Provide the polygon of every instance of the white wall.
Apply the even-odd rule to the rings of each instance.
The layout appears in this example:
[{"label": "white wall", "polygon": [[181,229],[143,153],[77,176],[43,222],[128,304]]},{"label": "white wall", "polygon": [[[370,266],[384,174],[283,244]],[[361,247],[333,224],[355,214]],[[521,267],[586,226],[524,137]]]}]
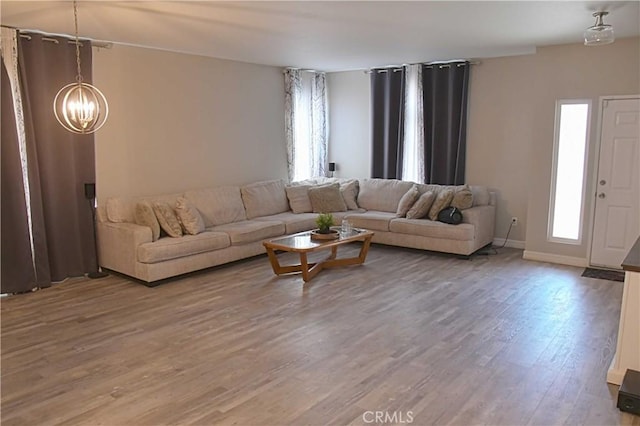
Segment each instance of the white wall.
[{"label": "white wall", "polygon": [[370,103],[369,76],[362,71],[346,72],[330,73],[327,78],[329,105],[329,160],[337,163],[336,177],[369,178],[371,171],[371,148]]},{"label": "white wall", "polygon": [[110,196],[133,196],[175,192],[190,188],[227,184],[240,184],[261,179],[286,178],[286,153],[284,133],[284,86],[282,70],[278,68],[148,49],[115,45],[112,49],[94,49],[93,72],[94,83],[105,93],[110,105],[110,115],[106,124],[96,135],[96,182],[98,199],[102,200]]},{"label": "white wall", "polygon": [[[519,218],[520,225],[512,229],[509,239],[524,242],[528,251],[550,253],[571,257],[586,258],[588,237],[580,246],[570,246],[546,242],[546,236],[552,156],[555,100],[563,98],[591,98],[597,108],[598,96],[640,93],[640,38],[618,39],[612,46],[586,47],[580,44],[543,47],[532,55],[485,59],[471,70],[467,143],[466,182],[473,184],[486,185],[498,192],[496,237],[505,238],[512,215]],[[370,157],[354,156],[355,151],[370,151],[369,76],[360,71],[333,74],[329,76],[329,105],[331,112],[330,152],[334,153],[332,161],[348,163],[348,170],[369,176]],[[591,186],[594,167],[596,108],[593,120],[588,181]],[[586,211],[584,235],[590,235],[589,224],[593,207],[588,199]],[[361,107],[361,114],[341,113]],[[593,188],[589,187],[587,193],[593,192]]]}]

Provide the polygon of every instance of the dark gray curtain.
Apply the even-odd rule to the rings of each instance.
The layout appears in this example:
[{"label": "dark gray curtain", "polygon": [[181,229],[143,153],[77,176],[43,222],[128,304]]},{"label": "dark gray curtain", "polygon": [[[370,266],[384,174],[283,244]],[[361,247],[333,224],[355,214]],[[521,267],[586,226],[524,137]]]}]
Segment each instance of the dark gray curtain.
[{"label": "dark gray curtain", "polygon": [[35,272],[32,261],[30,237],[27,214],[25,194],[18,136],[13,105],[12,92],[8,75],[4,63],[2,63],[1,80],[1,106],[2,110],[1,121],[1,192],[2,196],[1,209],[1,293],[19,293],[29,291],[37,286]]},{"label": "dark gray curtain", "polygon": [[372,120],[372,165],[371,178],[402,179],[402,162],[404,119],[404,87],[406,78],[404,68],[387,68],[383,69],[372,69],[371,74]]},{"label": "dark gray curtain", "polygon": [[425,135],[425,182],[434,184],[457,185],[465,183],[466,131],[468,87],[469,83],[469,70],[471,65],[467,62],[456,62],[447,64],[423,65],[423,99]]},{"label": "dark gray curtain", "polygon": [[[96,270],[91,204],[84,197],[84,183],[95,183],[94,135],[78,135],[67,131],[58,123],[53,113],[53,101],[60,88],[76,80],[76,69],[75,45],[66,38],[45,36],[57,42],[44,40],[41,34],[28,34],[30,38],[18,37],[18,57],[22,90],[27,149],[37,279],[41,287],[48,281],[58,281],[73,276],[80,276],[87,272]],[[82,74],[85,82],[91,83],[92,55],[90,43],[84,42],[81,51]]]}]

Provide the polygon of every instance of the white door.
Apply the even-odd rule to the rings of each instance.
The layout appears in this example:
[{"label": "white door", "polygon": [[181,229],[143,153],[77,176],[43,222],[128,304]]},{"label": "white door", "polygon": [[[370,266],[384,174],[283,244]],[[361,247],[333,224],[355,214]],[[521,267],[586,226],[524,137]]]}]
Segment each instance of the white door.
[{"label": "white door", "polygon": [[590,265],[620,269],[622,261],[640,234],[640,114],[640,99],[635,99],[611,99],[602,101],[601,110],[602,117],[600,141],[601,145],[596,188],[596,198],[594,224]]}]

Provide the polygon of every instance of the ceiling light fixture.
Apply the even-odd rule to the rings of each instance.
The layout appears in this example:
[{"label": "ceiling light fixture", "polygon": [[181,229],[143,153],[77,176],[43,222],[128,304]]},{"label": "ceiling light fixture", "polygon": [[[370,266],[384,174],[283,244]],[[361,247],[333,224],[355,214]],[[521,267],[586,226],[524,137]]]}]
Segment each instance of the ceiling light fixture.
[{"label": "ceiling light fixture", "polygon": [[80,44],[78,33],[78,21],[77,2],[74,0],[73,4],[75,28],[76,57],[77,69],[76,82],[64,86],[57,94],[54,100],[54,112],[57,120],[64,128],[71,132],[81,134],[88,134],[93,133],[103,126],[108,116],[108,104],[106,99],[102,92],[93,85],[83,82],[83,78],[81,73]]},{"label": "ceiling light fixture", "polygon": [[609,15],[609,12],[604,11],[594,12],[592,16],[596,18],[596,24],[586,29],[584,33],[584,45],[589,46],[605,45],[613,43],[615,39],[612,25],[604,24],[603,21],[603,16]]}]

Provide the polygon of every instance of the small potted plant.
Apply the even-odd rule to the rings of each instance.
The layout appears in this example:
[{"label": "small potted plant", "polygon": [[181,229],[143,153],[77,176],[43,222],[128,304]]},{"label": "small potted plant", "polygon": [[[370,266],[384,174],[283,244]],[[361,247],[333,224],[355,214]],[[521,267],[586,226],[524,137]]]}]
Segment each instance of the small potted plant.
[{"label": "small potted plant", "polygon": [[330,239],[337,238],[340,234],[335,230],[330,229],[334,224],[334,220],[331,213],[323,213],[319,214],[316,220],[316,224],[318,228],[316,231],[312,232],[312,237],[318,239]]},{"label": "small potted plant", "polygon": [[331,213],[323,213],[319,214],[316,220],[316,224],[318,227],[318,232],[322,234],[327,234],[331,231],[330,227],[334,225],[333,217]]}]

